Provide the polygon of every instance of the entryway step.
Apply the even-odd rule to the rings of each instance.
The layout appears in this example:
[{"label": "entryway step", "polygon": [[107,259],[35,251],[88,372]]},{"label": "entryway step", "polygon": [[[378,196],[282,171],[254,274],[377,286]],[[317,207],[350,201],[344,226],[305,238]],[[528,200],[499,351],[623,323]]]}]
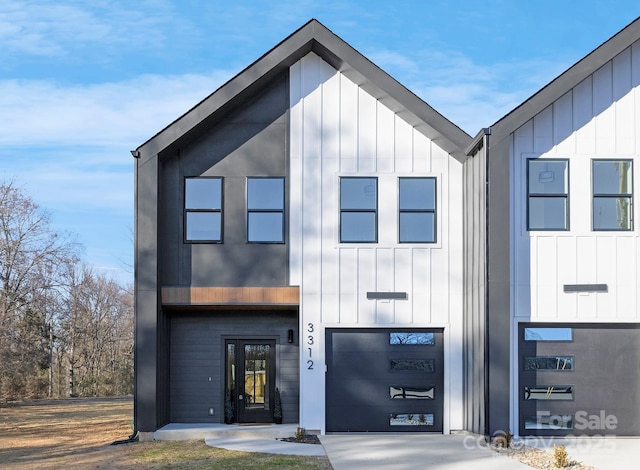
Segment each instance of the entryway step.
[{"label": "entryway step", "polygon": [[230,437],[248,438],[251,439],[272,439],[290,437],[294,436],[299,424],[284,424],[280,425],[272,424],[253,424],[249,425],[239,424],[234,424],[230,425],[215,423],[208,424],[196,423],[171,423],[154,432],[154,440],[189,440],[212,439]]}]

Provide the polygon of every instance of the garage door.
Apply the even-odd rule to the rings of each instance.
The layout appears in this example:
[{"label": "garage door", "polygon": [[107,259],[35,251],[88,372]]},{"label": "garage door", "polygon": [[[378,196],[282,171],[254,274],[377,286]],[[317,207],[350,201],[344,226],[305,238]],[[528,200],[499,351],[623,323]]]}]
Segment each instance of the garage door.
[{"label": "garage door", "polygon": [[327,329],[326,334],[327,367],[326,384],[326,424],[328,432],[388,432],[395,431],[442,432],[444,381],[443,329]]},{"label": "garage door", "polygon": [[519,383],[520,435],[640,435],[640,325],[618,324],[546,324],[521,324],[519,330]]}]

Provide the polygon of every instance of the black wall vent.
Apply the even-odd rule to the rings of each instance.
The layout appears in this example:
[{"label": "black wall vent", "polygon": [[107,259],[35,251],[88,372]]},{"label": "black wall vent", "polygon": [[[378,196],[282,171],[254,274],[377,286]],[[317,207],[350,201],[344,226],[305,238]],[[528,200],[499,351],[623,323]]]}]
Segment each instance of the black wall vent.
[{"label": "black wall vent", "polygon": [[408,299],[408,294],[405,292],[367,292],[367,299],[374,300],[385,300],[389,299],[398,300],[404,300]]}]

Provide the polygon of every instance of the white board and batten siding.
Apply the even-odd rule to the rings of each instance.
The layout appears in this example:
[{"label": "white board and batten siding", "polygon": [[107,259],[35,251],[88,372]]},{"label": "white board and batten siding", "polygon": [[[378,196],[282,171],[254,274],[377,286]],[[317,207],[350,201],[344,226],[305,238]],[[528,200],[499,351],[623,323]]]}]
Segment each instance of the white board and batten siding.
[{"label": "white board and batten siding", "polygon": [[[356,84],[311,52],[290,67],[290,261],[290,283],[301,287],[301,427],[324,430],[324,342],[325,328],[346,327],[436,327],[445,328],[445,379],[450,387],[445,399],[445,411],[450,398],[455,402],[455,414],[444,418],[451,429],[462,428],[462,376],[461,365],[462,341],[462,165]],[[437,244],[398,244],[398,179],[402,176],[428,176],[437,178]],[[378,178],[378,242],[374,244],[340,244],[339,239],[339,181],[341,176],[372,176]],[[365,295],[371,291],[407,292],[408,300],[368,300]]]},{"label": "white board and batten siding", "polygon": [[[636,42],[537,115],[512,134],[512,201],[512,254],[513,314],[516,321],[587,322],[640,322],[640,215],[638,199],[640,179],[640,42]],[[527,231],[527,162],[528,158],[560,158],[569,160],[569,197],[570,231]],[[608,158],[633,160],[633,231],[592,231],[592,204],[591,160]],[[607,284],[608,293],[564,293],[564,284]]]}]

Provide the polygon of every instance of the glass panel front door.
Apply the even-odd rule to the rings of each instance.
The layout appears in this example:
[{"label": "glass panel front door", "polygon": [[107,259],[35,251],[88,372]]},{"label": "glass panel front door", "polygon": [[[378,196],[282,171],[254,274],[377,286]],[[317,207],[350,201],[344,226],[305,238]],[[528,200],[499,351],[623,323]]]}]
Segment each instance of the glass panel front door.
[{"label": "glass panel front door", "polygon": [[[237,340],[227,342],[227,355],[228,368],[232,366],[236,373],[231,375],[227,374],[227,383],[235,392],[236,415],[238,423],[247,423],[272,422],[273,403],[275,383],[275,342],[262,340]],[[231,343],[235,353],[231,358],[229,353]]]}]

